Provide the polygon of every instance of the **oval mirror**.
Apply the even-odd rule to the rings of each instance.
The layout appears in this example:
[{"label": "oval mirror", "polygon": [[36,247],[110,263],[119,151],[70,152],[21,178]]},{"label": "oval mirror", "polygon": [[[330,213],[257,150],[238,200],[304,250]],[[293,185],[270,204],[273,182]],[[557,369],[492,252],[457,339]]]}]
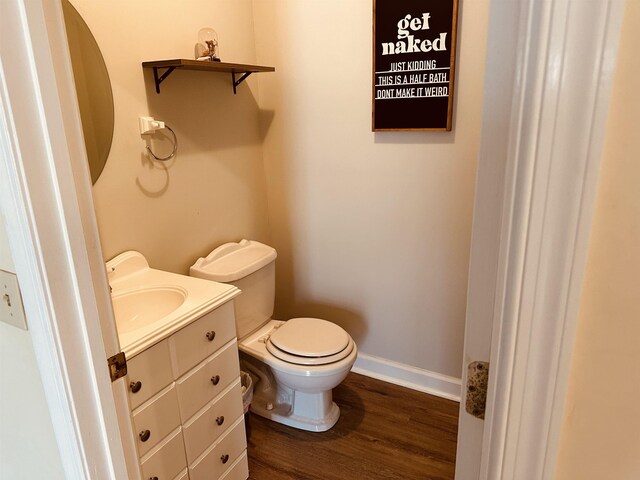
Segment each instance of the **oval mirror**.
[{"label": "oval mirror", "polygon": [[62,5],[79,106],[92,183],[96,182],[103,169],[110,151],[113,136],[114,122],[114,108],[112,90],[105,62],[96,41],[88,27],[76,9],[66,0],[62,0]]}]

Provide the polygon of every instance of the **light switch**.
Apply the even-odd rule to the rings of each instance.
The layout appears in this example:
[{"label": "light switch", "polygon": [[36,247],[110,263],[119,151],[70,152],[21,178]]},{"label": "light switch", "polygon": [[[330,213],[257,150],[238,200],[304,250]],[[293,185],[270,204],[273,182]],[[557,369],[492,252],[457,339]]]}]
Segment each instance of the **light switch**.
[{"label": "light switch", "polygon": [[8,324],[22,329],[27,330],[27,326],[20,292],[17,277],[14,273],[0,270],[0,320]]}]

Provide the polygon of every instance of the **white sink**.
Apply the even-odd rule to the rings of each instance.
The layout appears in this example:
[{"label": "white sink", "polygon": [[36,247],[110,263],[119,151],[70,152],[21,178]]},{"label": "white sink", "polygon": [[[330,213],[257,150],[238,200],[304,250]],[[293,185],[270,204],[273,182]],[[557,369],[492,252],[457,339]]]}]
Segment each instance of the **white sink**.
[{"label": "white sink", "polygon": [[106,264],[109,284],[112,289],[112,302],[116,325],[121,350],[129,357],[137,354],[240,294],[240,290],[233,286],[150,268],[144,256],[140,252],[129,251],[116,256]]},{"label": "white sink", "polygon": [[170,314],[183,305],[187,297],[187,292],[183,289],[175,287],[149,287],[117,294],[112,296],[113,309],[117,321],[118,331],[123,334],[146,326],[157,321]]}]

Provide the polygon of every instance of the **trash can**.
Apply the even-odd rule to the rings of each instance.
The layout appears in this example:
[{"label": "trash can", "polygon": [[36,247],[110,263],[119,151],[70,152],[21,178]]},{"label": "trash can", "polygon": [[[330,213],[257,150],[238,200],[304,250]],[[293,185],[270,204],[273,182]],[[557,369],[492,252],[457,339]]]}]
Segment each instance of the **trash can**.
[{"label": "trash can", "polygon": [[242,371],[240,373],[242,397],[245,423],[245,427],[247,442],[249,441],[251,434],[250,415],[249,410],[253,396],[253,381],[249,373]]}]

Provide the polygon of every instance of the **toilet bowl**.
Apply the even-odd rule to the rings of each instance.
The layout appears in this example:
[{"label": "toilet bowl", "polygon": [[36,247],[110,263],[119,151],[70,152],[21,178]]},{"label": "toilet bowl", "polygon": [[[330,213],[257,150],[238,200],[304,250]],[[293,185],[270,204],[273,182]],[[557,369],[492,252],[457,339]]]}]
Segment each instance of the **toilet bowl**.
[{"label": "toilet bowl", "polygon": [[235,285],[243,292],[236,300],[236,323],[242,370],[248,370],[255,380],[254,395],[250,411],[266,418],[300,429],[319,432],[328,430],[336,423],[340,415],[339,408],[332,399],[332,389],[342,382],[354,364],[357,354],[357,346],[348,333],[337,325],[326,320],[313,318],[295,318],[285,321],[272,319],[275,288],[275,261],[277,254],[273,248],[255,241],[242,240],[242,242],[223,244],[205,258],[198,259],[189,271],[192,276]]}]

